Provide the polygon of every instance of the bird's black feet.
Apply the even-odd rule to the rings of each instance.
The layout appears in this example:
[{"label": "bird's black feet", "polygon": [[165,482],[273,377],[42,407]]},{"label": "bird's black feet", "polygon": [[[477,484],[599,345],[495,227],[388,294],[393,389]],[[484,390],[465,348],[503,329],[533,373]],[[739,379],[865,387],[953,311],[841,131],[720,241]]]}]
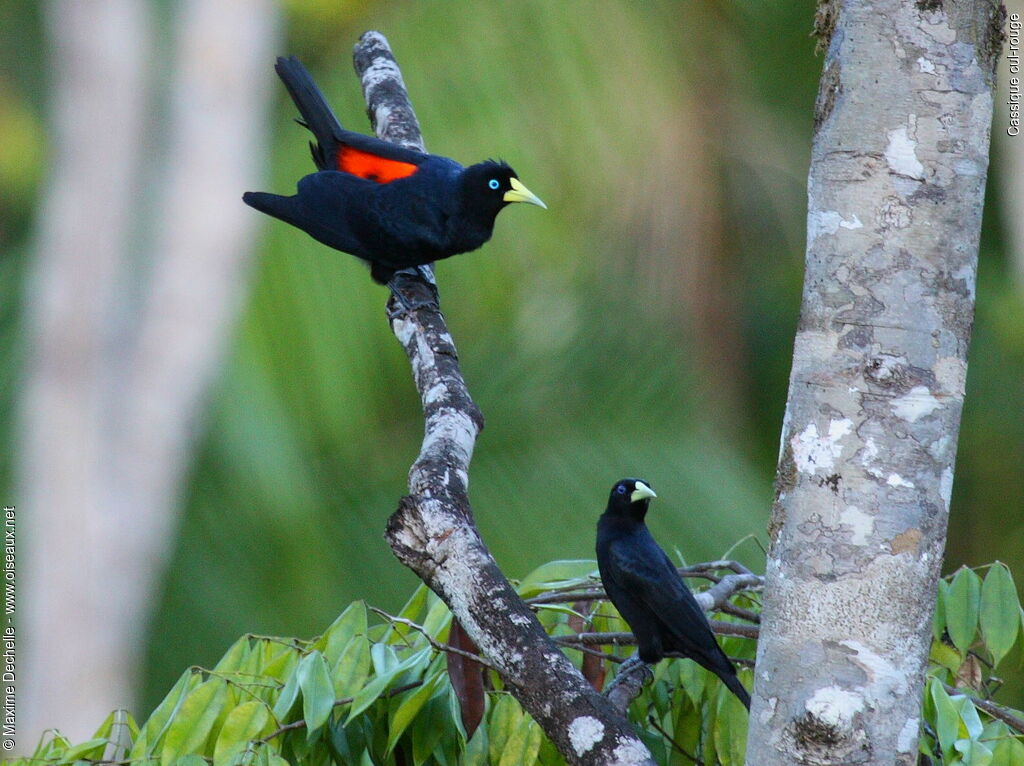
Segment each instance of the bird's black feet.
[{"label": "bird's black feet", "polygon": [[431,308],[439,310],[439,295],[432,271],[429,266],[419,266],[395,272],[387,284],[396,301],[389,305],[388,316],[389,321],[408,314],[421,308]]},{"label": "bird's black feet", "polygon": [[653,678],[653,672],[649,664],[640,659],[639,654],[634,654],[621,664],[614,678],[605,689],[604,692],[607,695],[618,685],[627,681],[632,681],[633,676],[640,676],[637,680],[639,686],[647,685]]}]

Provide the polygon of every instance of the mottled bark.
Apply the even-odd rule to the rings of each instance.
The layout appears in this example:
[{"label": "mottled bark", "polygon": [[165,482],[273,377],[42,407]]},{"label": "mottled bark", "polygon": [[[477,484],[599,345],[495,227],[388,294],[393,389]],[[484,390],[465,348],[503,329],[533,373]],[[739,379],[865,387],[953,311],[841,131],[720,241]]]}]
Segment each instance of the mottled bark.
[{"label": "mottled bark", "polygon": [[778,468],[748,751],[750,764],[911,764],[916,762],[920,701],[936,587],[943,553],[974,306],[975,278],[993,102],[992,87],[1003,15],[999,4],[903,0],[850,1],[822,4],[818,28],[827,50],[817,105],[810,171],[806,276]]},{"label": "mottled bark", "polygon": [[[18,504],[26,535],[18,627],[24,650],[19,697],[19,744],[30,748],[44,728],[56,727],[73,740],[86,739],[113,708],[132,705],[149,611],[172,535],[180,481],[186,470],[199,409],[238,304],[255,224],[237,198],[257,173],[262,117],[269,99],[255,74],[270,60],[276,15],[269,0],[191,0],[178,4],[170,116],[161,126],[153,124],[152,56],[156,46],[148,6],[131,0],[61,1],[46,4],[54,70],[51,173],[40,214],[38,248],[29,290],[26,324],[30,347],[23,390]],[[160,192],[151,200],[141,195],[143,183],[160,178]],[[144,253],[137,252],[140,239],[154,244]]]},{"label": "mottled bark", "polygon": [[[439,310],[427,307],[394,316],[395,302],[391,299],[392,329],[408,355],[427,422],[421,452],[409,473],[409,492],[389,521],[386,536],[396,556],[443,599],[488,660],[496,667],[510,690],[570,762],[576,764],[653,764],[629,722],[596,692],[546,634],[531,610],[524,604],[498,568],[475,528],[467,494],[469,460],[483,422],[461,376],[454,344]],[[394,58],[383,35],[368,31],[356,46],[354,58],[377,134],[383,139],[422,149],[422,139]],[[414,300],[429,298],[429,287],[411,277],[405,284]]]}]

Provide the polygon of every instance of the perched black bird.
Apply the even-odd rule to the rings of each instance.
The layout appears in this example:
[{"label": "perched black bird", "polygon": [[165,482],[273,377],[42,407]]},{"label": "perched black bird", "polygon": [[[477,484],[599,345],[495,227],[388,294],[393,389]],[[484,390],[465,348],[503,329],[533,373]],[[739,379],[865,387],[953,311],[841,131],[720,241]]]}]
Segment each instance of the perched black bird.
[{"label": "perched black bird", "polygon": [[301,114],[300,124],[306,125],[317,141],[310,143],[317,172],[300,179],[296,195],[289,197],[260,192],[247,192],[243,196],[244,203],[302,229],[323,244],[361,258],[369,264],[374,281],[387,284],[397,270],[419,266],[478,248],[491,237],[497,214],[510,202],[526,202],[547,207],[519,181],[513,169],[503,162],[488,161],[465,168],[449,158],[417,152],[342,128],[306,68],[294,57],[280,57],[275,68]]},{"label": "perched black bird", "polygon": [[639,658],[646,663],[658,662],[668,651],[683,654],[717,675],[749,710],[751,698],[738,679],[735,668],[715,639],[705,614],[665,553],[657,544],[644,523],[650,500],[657,496],[647,483],[638,479],[623,479],[613,487],[606,510],[599,519],[596,549],[600,575],[608,597],[629,625],[637,639]]}]

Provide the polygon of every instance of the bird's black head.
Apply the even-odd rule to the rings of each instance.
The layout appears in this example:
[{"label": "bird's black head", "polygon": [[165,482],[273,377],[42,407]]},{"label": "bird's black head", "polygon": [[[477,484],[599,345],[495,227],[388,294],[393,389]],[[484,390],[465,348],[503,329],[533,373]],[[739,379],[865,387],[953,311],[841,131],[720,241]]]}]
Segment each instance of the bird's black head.
[{"label": "bird's black head", "polygon": [[491,160],[467,167],[461,177],[461,192],[464,206],[468,211],[492,220],[508,204],[514,202],[526,202],[546,208],[545,204],[519,181],[514,170],[507,163]]},{"label": "bird's black head", "polygon": [[646,514],[651,499],[657,496],[646,481],[633,478],[628,478],[620,481],[612,488],[610,495],[606,513],[613,515],[631,518],[642,521]]}]

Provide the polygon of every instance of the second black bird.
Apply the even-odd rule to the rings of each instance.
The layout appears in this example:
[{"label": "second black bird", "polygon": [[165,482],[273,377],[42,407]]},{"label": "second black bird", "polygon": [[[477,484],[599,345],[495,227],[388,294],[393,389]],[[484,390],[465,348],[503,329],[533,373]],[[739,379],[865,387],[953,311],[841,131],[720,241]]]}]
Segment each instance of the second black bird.
[{"label": "second black bird", "polygon": [[310,145],[318,171],[301,179],[294,197],[247,191],[242,200],[258,210],[296,226],[324,244],[362,259],[370,265],[373,280],[387,284],[397,270],[419,266],[478,248],[491,238],[496,216],[510,202],[526,202],[547,207],[519,181],[511,167],[502,162],[489,161],[466,167],[448,158],[418,152],[342,128],[308,71],[296,58],[279,58],[275,67],[299,111],[304,124],[317,140]]},{"label": "second black bird", "polygon": [[640,659],[647,663],[657,662],[669,652],[683,654],[717,675],[749,710],[750,696],[737,677],[735,667],[717,643],[704,613],[666,554],[655,541],[644,523],[650,500],[657,496],[648,484],[640,479],[624,479],[613,486],[606,510],[599,519],[596,550],[600,575],[608,597],[631,628],[637,640]]}]

